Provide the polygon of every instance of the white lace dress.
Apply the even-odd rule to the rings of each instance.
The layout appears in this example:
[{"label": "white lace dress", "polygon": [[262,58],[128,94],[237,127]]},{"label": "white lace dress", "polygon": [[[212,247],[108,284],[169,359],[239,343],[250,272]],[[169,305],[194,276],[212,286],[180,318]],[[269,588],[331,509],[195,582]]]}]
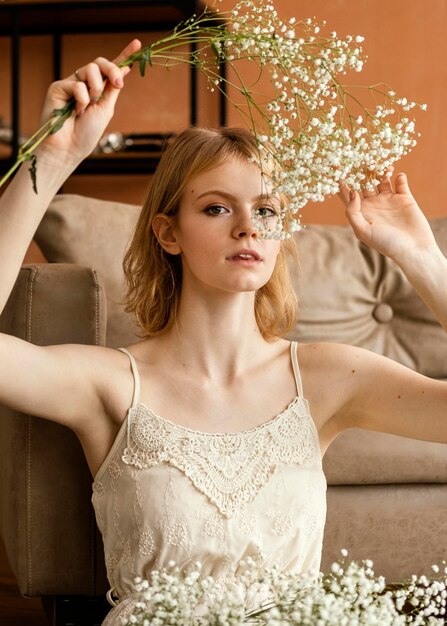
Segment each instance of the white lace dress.
[{"label": "white lace dress", "polygon": [[117,604],[104,621],[103,626],[121,626],[121,621],[133,608],[132,586],[135,576],[149,577],[151,570],[166,567],[170,560],[185,569],[199,560],[203,575],[211,575],[225,584],[237,584],[239,562],[249,556],[260,559],[265,566],[277,564],[284,570],[296,573],[319,570],[326,510],[326,481],[323,473],[317,433],[306,402],[303,397],[295,344],[291,344],[291,357],[299,394],[284,411],[267,423],[247,431],[227,434],[204,433],[179,426],[157,415],[139,401],[139,375],[135,361],[129,353],[135,384],[133,403],[111,449],[94,480],[92,500],[98,525],[103,537],[108,578]]}]

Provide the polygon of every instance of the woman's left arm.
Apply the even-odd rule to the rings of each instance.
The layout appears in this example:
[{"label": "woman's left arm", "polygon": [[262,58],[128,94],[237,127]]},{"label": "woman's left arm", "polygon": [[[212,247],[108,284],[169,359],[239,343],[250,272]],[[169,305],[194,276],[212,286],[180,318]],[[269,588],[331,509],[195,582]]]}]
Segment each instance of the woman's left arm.
[{"label": "woman's left arm", "polygon": [[[330,363],[332,354],[338,375],[337,386],[341,391],[341,401],[327,427],[332,437],[346,428],[357,427],[425,440],[447,443],[447,383],[426,377],[380,355],[350,346],[334,345],[326,348],[325,362]],[[346,215],[358,239],[372,248],[394,260],[405,274],[422,299],[447,331],[447,260],[438,247],[429,224],[410,191],[405,174],[398,174],[393,183],[391,176],[384,177],[375,191],[351,192],[346,188],[342,188],[341,195],[346,207]]]},{"label": "woman's left arm", "polygon": [[341,196],[345,203],[347,217],[357,238],[372,248],[394,260],[402,270],[421,298],[430,309],[447,333],[447,260],[437,245],[429,224],[410,191],[406,175],[401,173],[397,175],[393,183],[391,176],[384,177],[375,191],[351,192],[347,188],[342,189]]},{"label": "woman's left arm", "polygon": [[447,444],[447,382],[426,377],[384,356],[353,346],[341,344],[314,344],[315,361],[327,368],[326,387],[334,403],[332,415],[322,428],[321,437],[331,442],[340,432],[348,428],[359,428],[393,434],[405,437]]}]

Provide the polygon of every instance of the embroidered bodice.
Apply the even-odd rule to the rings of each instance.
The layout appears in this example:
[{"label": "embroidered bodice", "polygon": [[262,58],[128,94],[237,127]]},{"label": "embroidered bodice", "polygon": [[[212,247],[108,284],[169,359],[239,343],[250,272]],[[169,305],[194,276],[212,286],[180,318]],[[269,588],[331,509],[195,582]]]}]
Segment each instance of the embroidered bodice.
[{"label": "embroidered bodice", "polygon": [[157,415],[139,401],[139,376],[134,358],[129,354],[135,381],[134,397],[132,405],[111,449],[94,480],[92,500],[98,524],[103,537],[108,578],[115,593],[121,600],[130,594],[135,576],[147,577],[151,570],[165,567],[171,560],[184,569],[199,560],[204,575],[212,575],[224,584],[237,584],[239,562],[250,555],[268,566],[278,564],[281,569],[299,573],[319,569],[326,510],[326,483],[322,468],[317,432],[302,391],[295,344],[291,344],[291,351],[298,395],[278,417],[247,431],[225,434],[205,433],[177,425]]}]

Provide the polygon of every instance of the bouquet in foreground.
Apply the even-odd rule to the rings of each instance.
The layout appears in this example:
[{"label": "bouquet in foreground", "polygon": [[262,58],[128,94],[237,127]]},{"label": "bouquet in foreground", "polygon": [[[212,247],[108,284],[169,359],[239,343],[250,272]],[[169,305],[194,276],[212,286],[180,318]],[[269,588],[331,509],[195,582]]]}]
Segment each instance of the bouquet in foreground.
[{"label": "bouquet in foreground", "polygon": [[[392,164],[416,145],[415,124],[409,113],[418,105],[397,94],[384,83],[370,86],[345,84],[345,76],[349,71],[360,72],[363,66],[362,36],[341,36],[312,19],[281,21],[271,0],[239,0],[232,11],[219,11],[218,4],[178,25],[172,32],[122,61],[119,66],[138,64],[143,77],[148,66],[186,64],[195,66],[205,74],[209,89],[221,91],[238,111],[257,139],[259,150],[258,163],[271,182],[273,191],[284,195],[287,199],[273,227],[261,224],[265,237],[284,238],[299,229],[299,210],[310,201],[320,201],[338,192],[341,181],[354,190],[374,187]],[[22,146],[16,163],[0,182],[0,186],[23,161],[31,161],[31,174],[36,188],[36,166],[35,149],[48,135],[57,131],[74,110],[74,102],[55,112],[53,117]],[[248,63],[252,79],[243,77]]]},{"label": "bouquet in foreground", "polygon": [[136,605],[133,614],[122,620],[123,626],[137,625],[146,626],[239,626],[246,624],[276,626],[361,626],[446,625],[447,569],[433,566],[438,578],[429,580],[426,576],[414,577],[406,583],[387,585],[384,577],[374,575],[371,561],[333,563],[331,574],[315,576],[307,575],[297,576],[274,569],[259,569],[254,561],[248,560],[240,566],[246,569],[239,580],[240,584],[232,589],[226,589],[211,577],[201,577],[199,564],[185,576],[173,563],[171,569],[152,572],[150,580],[136,579],[135,586]]}]

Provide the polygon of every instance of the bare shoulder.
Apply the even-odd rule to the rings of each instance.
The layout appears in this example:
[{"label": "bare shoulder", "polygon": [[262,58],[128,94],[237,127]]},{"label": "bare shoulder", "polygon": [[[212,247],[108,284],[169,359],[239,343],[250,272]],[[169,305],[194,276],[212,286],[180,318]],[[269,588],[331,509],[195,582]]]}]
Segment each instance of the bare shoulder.
[{"label": "bare shoulder", "polygon": [[122,422],[131,404],[134,390],[134,379],[129,356],[122,351],[114,348],[93,346],[75,345],[68,345],[63,347],[68,358],[72,357],[83,370],[83,378],[91,380],[94,386],[97,395],[104,409],[105,414],[114,422],[118,424]]},{"label": "bare shoulder", "polygon": [[304,375],[325,375],[334,373],[334,368],[337,372],[340,366],[347,364],[352,364],[354,360],[361,358],[361,353],[363,350],[350,345],[335,343],[314,342],[316,343],[302,343],[298,345],[298,354],[300,367]]},{"label": "bare shoulder", "polygon": [[342,344],[321,344],[301,345],[299,352],[302,373],[304,393],[307,398],[320,435],[321,446],[324,451],[337,435],[347,428],[364,428],[419,439],[447,442],[447,431],[444,418],[447,395],[447,384],[424,376],[385,356],[360,348]]},{"label": "bare shoulder", "polygon": [[129,357],[119,350],[107,347],[76,344],[66,344],[49,346],[45,348],[49,358],[54,360],[55,366],[59,368],[59,378],[67,380],[68,384],[73,387],[73,396],[76,392],[80,400],[74,402],[73,424],[67,424],[77,431],[83,429],[83,422],[87,421],[90,425],[94,414],[100,419],[117,423],[122,422],[131,403],[134,382],[131,370]]},{"label": "bare shoulder", "polygon": [[328,374],[332,373],[335,376],[345,375],[347,371],[355,374],[355,366],[367,363],[389,362],[390,359],[363,348],[347,344],[335,343],[315,342],[317,343],[301,344],[298,347],[298,351],[301,368],[308,369],[313,373]]},{"label": "bare shoulder", "polygon": [[77,432],[88,429],[95,423],[121,419],[126,404],[132,396],[133,381],[129,365],[129,358],[124,354],[110,348],[76,344],[40,346],[6,334],[0,334],[0,403],[20,412],[35,415],[68,426]]},{"label": "bare shoulder", "polygon": [[311,343],[299,345],[299,360],[303,378],[303,383],[310,393],[321,393],[322,387],[329,392],[333,392],[340,402],[344,401],[362,384],[362,380],[367,379],[371,381],[377,373],[409,372],[408,368],[382,355],[360,347],[338,343]]},{"label": "bare shoulder", "polygon": [[331,419],[341,410],[353,393],[361,375],[366,369],[370,370],[379,361],[389,361],[385,358],[363,349],[351,345],[335,343],[310,343],[298,345],[298,355],[303,385],[304,395],[309,403],[312,416],[322,439],[322,447],[329,444],[335,435],[330,426]]}]

